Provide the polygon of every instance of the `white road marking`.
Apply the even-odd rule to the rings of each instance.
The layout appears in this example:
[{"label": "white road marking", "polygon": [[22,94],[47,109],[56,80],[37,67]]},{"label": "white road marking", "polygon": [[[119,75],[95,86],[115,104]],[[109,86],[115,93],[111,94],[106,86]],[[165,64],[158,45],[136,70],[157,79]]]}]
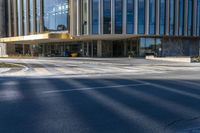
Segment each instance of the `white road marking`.
[{"label": "white road marking", "polygon": [[44,94],[57,93],[67,92],[80,91],[93,90],[98,89],[113,88],[129,87],[144,86],[151,85],[149,84],[151,83],[142,83],[138,84],[133,84],[121,85],[109,86],[95,87],[82,88],[72,89],[64,90],[60,90],[46,91],[43,92]]}]

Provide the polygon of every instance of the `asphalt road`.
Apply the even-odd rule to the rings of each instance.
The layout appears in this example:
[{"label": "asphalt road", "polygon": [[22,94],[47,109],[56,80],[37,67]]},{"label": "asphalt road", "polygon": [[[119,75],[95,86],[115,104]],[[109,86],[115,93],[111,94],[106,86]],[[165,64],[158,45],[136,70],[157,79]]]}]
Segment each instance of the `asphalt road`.
[{"label": "asphalt road", "polygon": [[[6,76],[0,78],[0,133],[200,133],[200,86],[199,71],[195,71],[196,65],[191,69],[192,66],[179,70],[172,63],[172,65],[169,70],[166,66],[161,70],[165,73],[146,73],[137,75],[124,73],[96,76],[94,74],[85,76],[75,77],[64,76],[60,77],[50,76],[29,76]],[[149,69],[152,71],[156,66],[149,65]],[[91,64],[90,69],[92,65],[97,69],[97,64]],[[116,64],[112,64],[112,67],[117,66]],[[144,64],[140,64],[141,69]],[[34,66],[33,63],[28,67]],[[52,70],[52,66],[48,69]],[[170,69],[174,66],[174,70]]]}]

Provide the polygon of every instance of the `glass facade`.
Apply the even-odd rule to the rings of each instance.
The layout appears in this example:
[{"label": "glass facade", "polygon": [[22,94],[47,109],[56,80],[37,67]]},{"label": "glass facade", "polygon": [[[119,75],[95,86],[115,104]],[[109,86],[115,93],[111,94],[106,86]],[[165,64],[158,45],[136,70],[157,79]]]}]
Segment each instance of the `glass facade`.
[{"label": "glass facade", "polygon": [[127,0],[127,34],[133,34],[134,32],[134,0]]},{"label": "glass facade", "polygon": [[184,10],[184,0],[179,0],[179,35],[182,36],[183,34],[183,22],[184,16],[183,18]]},{"label": "glass facade", "polygon": [[94,34],[98,34],[99,33],[98,29],[99,25],[99,0],[92,0],[92,33]]},{"label": "glass facade", "polygon": [[68,16],[68,1],[66,0],[44,0],[44,30],[47,31],[62,31],[67,30],[67,24],[68,20],[67,22]]},{"label": "glass facade", "polygon": [[122,34],[122,25],[123,21],[122,23],[123,19],[122,21],[123,17],[122,15],[123,13],[123,0],[115,0],[115,34]]},{"label": "glass facade", "polygon": [[150,0],[149,3],[149,33],[151,34],[155,34],[155,14],[156,10],[155,5],[155,3],[156,5],[155,0]]},{"label": "glass facade", "polygon": [[103,0],[104,4],[103,5],[103,33],[106,34],[110,34],[111,32],[111,0]]},{"label": "glass facade", "polygon": [[[147,2],[144,0],[126,0],[126,4],[123,0],[91,0],[91,3],[88,3],[88,0],[81,0],[80,5],[80,28],[81,34],[99,34],[101,30],[105,34],[111,34],[111,30],[113,30],[113,34],[122,34],[123,29],[127,34],[134,34],[134,28],[137,28],[137,33],[143,35],[145,32],[145,24],[149,30],[149,35],[154,35],[156,30],[162,35],[168,34],[173,36],[175,32],[175,28],[178,30],[178,35],[183,37],[184,33],[184,27],[188,27],[187,28],[185,35],[192,36],[193,34],[193,12],[196,8],[196,26],[195,32],[200,36],[200,0],[197,0],[197,4],[194,5],[193,0],[177,0],[169,0],[169,6],[166,5],[167,4],[166,0],[150,0]],[[12,17],[12,30],[12,35],[26,35],[33,34],[33,32],[38,33],[43,32],[42,27],[44,30],[44,32],[59,31],[65,31],[69,30],[69,4],[68,0],[16,0],[17,7],[15,13],[17,18],[13,19],[14,15]],[[156,17],[158,17],[159,22],[159,26],[156,26]],[[176,11],[179,18],[175,19],[175,9],[178,8]],[[169,20],[169,29],[166,30],[166,25]],[[156,16],[157,7],[158,5],[159,16]],[[14,14],[14,7],[15,6],[11,5],[13,10],[10,13]],[[146,17],[149,17],[149,22],[146,21]],[[178,24],[176,28],[175,23],[176,19]],[[123,24],[126,24],[126,29],[123,28]],[[74,29],[77,30],[77,22]],[[135,12],[135,8],[137,8],[137,12]],[[187,15],[187,19],[183,17]],[[148,10],[145,8],[149,6]],[[76,15],[76,9],[74,9],[75,13]],[[15,32],[17,26],[17,33]],[[165,17],[169,14],[168,18]],[[77,4],[75,1],[75,7]],[[167,10],[166,7],[170,7]],[[122,20],[126,18],[126,21]],[[18,22],[14,22],[15,19]],[[169,33],[165,32],[169,30]],[[136,15],[138,17],[135,19]],[[177,5],[174,4],[177,2]],[[155,29],[158,27],[159,29]]]},{"label": "glass facade", "polygon": [[168,1],[170,2],[169,11],[169,16],[170,14],[169,19],[169,24],[170,22],[169,31],[169,35],[174,35],[174,21],[175,19],[174,18],[175,14],[174,16],[175,12],[174,13],[175,9],[175,1],[173,0]]},{"label": "glass facade", "polygon": [[140,34],[144,34],[144,29],[145,25],[144,27],[145,21],[145,1],[143,0],[138,0],[138,33]]}]

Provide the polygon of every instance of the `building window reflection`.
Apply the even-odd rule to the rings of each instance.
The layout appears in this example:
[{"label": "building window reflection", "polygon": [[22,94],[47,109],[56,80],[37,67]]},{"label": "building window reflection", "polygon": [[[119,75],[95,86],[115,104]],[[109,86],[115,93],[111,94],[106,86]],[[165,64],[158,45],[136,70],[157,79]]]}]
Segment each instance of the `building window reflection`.
[{"label": "building window reflection", "polygon": [[144,34],[144,30],[145,16],[145,4],[144,0],[138,0],[138,33],[140,34]]},{"label": "building window reflection", "polygon": [[94,34],[98,34],[99,20],[99,0],[93,0],[92,3],[92,33]]},{"label": "building window reflection", "polygon": [[134,0],[127,0],[127,34],[133,34],[134,30]]},{"label": "building window reflection", "polygon": [[104,2],[103,7],[103,33],[106,34],[110,34],[111,32],[111,0],[103,0],[103,4]]},{"label": "building window reflection", "polygon": [[122,19],[123,5],[123,1],[121,0],[115,0],[115,34],[121,34],[122,32]]},{"label": "building window reflection", "polygon": [[165,29],[165,8],[166,8],[165,4],[166,4],[165,0],[160,0],[160,34],[163,35],[164,35]]},{"label": "building window reflection", "polygon": [[68,24],[67,25],[68,15],[68,1],[66,0],[44,0],[44,30],[47,31],[60,31],[67,30]]},{"label": "building window reflection", "polygon": [[150,31],[149,29],[150,34],[155,34],[155,9],[156,11],[155,4],[155,0],[150,0],[149,3],[149,27]]}]

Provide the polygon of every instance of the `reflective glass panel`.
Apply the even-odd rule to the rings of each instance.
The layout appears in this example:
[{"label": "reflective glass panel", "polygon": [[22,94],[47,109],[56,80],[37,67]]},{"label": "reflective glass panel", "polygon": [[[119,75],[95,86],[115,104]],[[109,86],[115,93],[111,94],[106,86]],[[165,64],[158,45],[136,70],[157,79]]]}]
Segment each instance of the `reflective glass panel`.
[{"label": "reflective glass panel", "polygon": [[103,9],[103,26],[104,32],[103,30],[104,34],[110,34],[111,32],[111,0],[104,0]]},{"label": "reflective glass panel", "polygon": [[145,15],[145,10],[144,6],[145,4],[144,0],[138,0],[138,33],[140,34],[144,34],[144,27],[145,19],[144,21]]},{"label": "reflective glass panel", "polygon": [[127,0],[127,34],[133,34],[134,30],[134,0]]},{"label": "reflective glass panel", "polygon": [[99,20],[99,0],[93,0],[92,3],[92,33],[94,34],[98,34]]},{"label": "reflective glass panel", "polygon": [[155,0],[150,0],[149,3],[149,27],[150,31],[149,29],[150,34],[155,34],[155,9],[156,11],[155,4]]},{"label": "reflective glass panel", "polygon": [[44,0],[44,30],[47,31],[60,31],[67,30],[68,26],[68,1],[66,0]]},{"label": "reflective glass panel", "polygon": [[122,16],[123,12],[122,14],[123,10],[123,1],[121,0],[115,0],[115,34],[121,34],[122,32]]}]

